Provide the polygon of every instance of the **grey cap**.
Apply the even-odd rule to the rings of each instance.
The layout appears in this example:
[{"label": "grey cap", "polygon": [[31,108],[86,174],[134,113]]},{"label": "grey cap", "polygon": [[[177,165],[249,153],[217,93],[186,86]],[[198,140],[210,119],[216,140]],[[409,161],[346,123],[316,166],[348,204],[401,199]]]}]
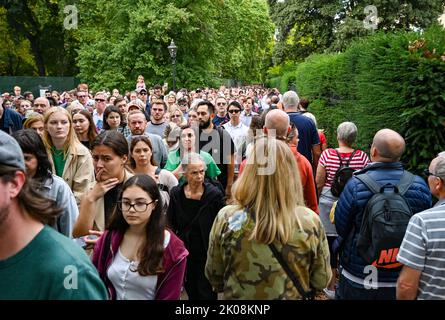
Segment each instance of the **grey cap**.
[{"label": "grey cap", "polygon": [[17,168],[25,172],[25,168],[24,157],[21,149],[17,141],[12,137],[6,133],[0,130],[0,165],[4,165]]}]

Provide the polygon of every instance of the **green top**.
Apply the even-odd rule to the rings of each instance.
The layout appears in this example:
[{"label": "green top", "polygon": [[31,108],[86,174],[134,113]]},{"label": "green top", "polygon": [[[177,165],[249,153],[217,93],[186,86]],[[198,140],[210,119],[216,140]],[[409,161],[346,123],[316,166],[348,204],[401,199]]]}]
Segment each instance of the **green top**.
[{"label": "green top", "polygon": [[58,150],[53,146],[51,150],[52,155],[55,168],[57,176],[62,177],[66,161],[66,160],[64,157],[63,150]]},{"label": "green top", "polygon": [[[213,157],[208,153],[203,151],[200,151],[199,153],[203,159],[206,164],[207,168],[205,175],[205,176],[213,179],[214,178],[215,178],[222,173],[214,161]],[[168,157],[167,162],[164,168],[165,169],[169,171],[174,171],[181,163],[180,152],[179,148],[177,151],[173,151],[169,153]]]},{"label": "green top", "polygon": [[57,299],[64,300],[106,300],[108,297],[106,289],[95,268],[90,261],[84,250],[70,239],[60,234],[49,226],[45,226],[29,244],[15,255],[4,260],[0,260],[0,300],[53,300]]}]

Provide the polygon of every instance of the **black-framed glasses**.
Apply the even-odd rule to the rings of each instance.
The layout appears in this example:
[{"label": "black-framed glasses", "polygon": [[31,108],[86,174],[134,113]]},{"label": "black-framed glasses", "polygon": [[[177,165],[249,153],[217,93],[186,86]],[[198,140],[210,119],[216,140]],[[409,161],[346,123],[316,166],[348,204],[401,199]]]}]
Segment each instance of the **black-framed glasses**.
[{"label": "black-framed glasses", "polygon": [[95,99],[96,102],[103,102],[107,100],[104,99]]},{"label": "black-framed glasses", "polygon": [[423,173],[424,173],[424,175],[428,178],[429,176],[433,176],[438,178],[443,181],[442,177],[438,176],[434,173],[429,171],[429,169],[425,169]]},{"label": "black-framed glasses", "polygon": [[140,202],[132,203],[128,201],[118,201],[117,204],[120,210],[127,212],[133,207],[133,209],[137,212],[142,212],[146,211],[147,207],[154,202],[156,201],[154,200],[148,203]]},{"label": "black-framed glasses", "polygon": [[234,109],[227,111],[231,114],[238,113],[241,111],[238,109]]},{"label": "black-framed glasses", "polygon": [[217,106],[224,106],[228,103],[224,102],[219,102],[221,103],[217,103]]}]

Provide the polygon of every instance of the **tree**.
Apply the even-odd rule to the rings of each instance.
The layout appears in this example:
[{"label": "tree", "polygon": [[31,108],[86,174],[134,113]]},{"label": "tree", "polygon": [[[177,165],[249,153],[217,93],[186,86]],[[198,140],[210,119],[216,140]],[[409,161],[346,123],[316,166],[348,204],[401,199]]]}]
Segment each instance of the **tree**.
[{"label": "tree", "polygon": [[365,7],[371,4],[376,7],[378,19],[377,30],[385,30],[385,31],[422,29],[437,23],[437,19],[443,11],[445,0],[427,0],[423,1],[411,0],[373,0],[372,2],[361,0],[339,0],[268,0],[271,17],[278,29],[278,40],[274,54],[275,62],[280,63],[287,59],[300,60],[315,52],[334,51],[344,50],[352,40],[374,32],[364,28],[363,21],[371,16],[364,13]]},{"label": "tree", "polygon": [[72,33],[63,27],[64,14],[63,9],[68,2],[64,0],[29,0],[25,1],[7,0],[0,0],[0,8],[5,9],[5,16],[7,23],[7,27],[10,31],[12,35],[13,47],[29,44],[29,51],[33,56],[38,75],[42,76],[53,75],[71,75],[77,72],[74,62],[75,54],[74,48],[78,45]]},{"label": "tree", "polygon": [[171,62],[167,48],[172,38],[178,47],[177,64],[178,86],[191,86],[216,85],[221,77],[230,77],[251,81],[260,79],[261,70],[263,69],[267,46],[272,36],[273,29],[268,13],[267,3],[263,0],[248,0],[239,2],[235,0],[132,0],[125,1],[112,0],[84,0],[79,3],[80,20],[79,25],[79,34],[80,46],[77,60],[82,80],[92,84],[93,89],[118,87],[125,88],[134,88],[136,76],[142,73],[149,84],[170,82]]}]

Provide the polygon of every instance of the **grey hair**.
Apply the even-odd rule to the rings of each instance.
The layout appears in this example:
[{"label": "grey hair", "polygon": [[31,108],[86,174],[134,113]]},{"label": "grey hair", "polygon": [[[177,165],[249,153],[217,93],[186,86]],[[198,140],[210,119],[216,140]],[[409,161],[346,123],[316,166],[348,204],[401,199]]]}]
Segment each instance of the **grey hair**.
[{"label": "grey hair", "polygon": [[182,158],[181,163],[182,169],[184,173],[187,172],[188,166],[190,164],[197,164],[201,162],[204,164],[204,171],[208,170],[207,169],[207,166],[203,158],[200,154],[192,152],[187,154]]},{"label": "grey hair", "polygon": [[445,157],[445,151],[443,151],[437,154],[439,155],[436,156],[441,157]]},{"label": "grey hair", "polygon": [[344,143],[348,146],[353,146],[351,145],[355,142],[357,135],[357,129],[356,125],[352,122],[343,122],[338,126],[337,131],[337,138],[338,140],[343,142]]},{"label": "grey hair", "polygon": [[299,104],[300,100],[299,96],[298,95],[295,91],[286,91],[282,97],[282,102],[285,110],[292,108],[297,108]]},{"label": "grey hair", "polygon": [[434,175],[441,178],[444,182],[445,180],[445,157],[443,156],[439,156],[436,163],[433,172],[434,170]]}]

